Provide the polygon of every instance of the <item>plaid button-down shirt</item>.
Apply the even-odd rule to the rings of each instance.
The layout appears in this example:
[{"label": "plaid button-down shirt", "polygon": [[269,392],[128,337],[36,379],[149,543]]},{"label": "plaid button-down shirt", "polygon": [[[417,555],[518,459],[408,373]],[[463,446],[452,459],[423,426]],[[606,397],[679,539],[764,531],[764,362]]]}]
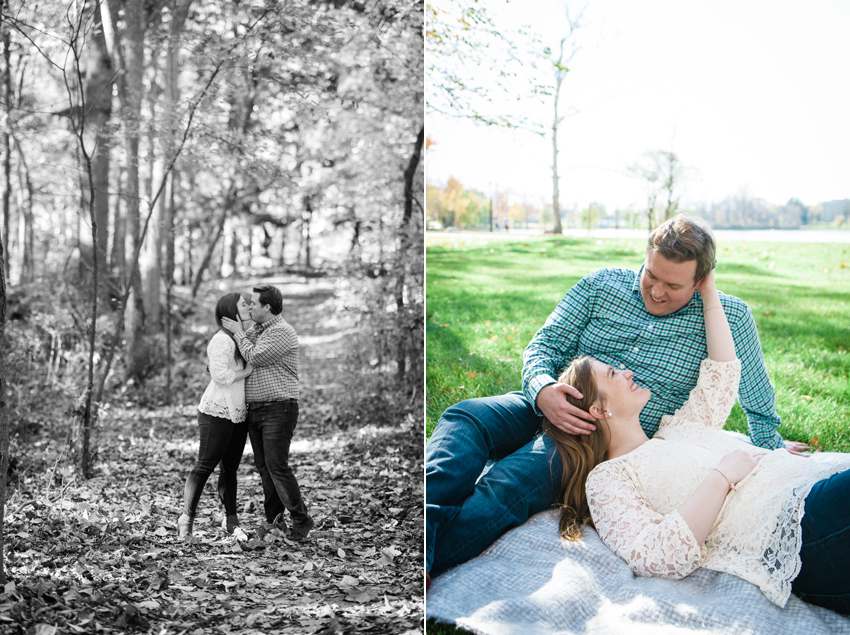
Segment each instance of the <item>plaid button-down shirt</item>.
[{"label": "plaid button-down shirt", "polygon": [[[586,354],[614,367],[632,370],[638,384],[653,391],[651,398],[640,414],[641,425],[650,438],[658,429],[661,417],[675,412],[687,399],[698,380],[700,363],[707,355],[702,299],[697,291],[690,302],[673,314],[657,317],[647,312],[640,293],[640,272],[622,269],[602,269],[583,278],[564,297],[525,350],[522,375],[524,396],[536,407],[536,397],[543,387],[555,382],[560,373],[575,357]],[[730,325],[738,357],[742,365],[738,399],[748,418],[749,435],[755,445],[771,449],[783,447],[783,440],[776,430],[782,422],[775,411],[775,393],[767,374],[755,323],[747,305],[737,297],[720,293],[720,299]]]},{"label": "plaid button-down shirt", "polygon": [[293,327],[283,319],[282,315],[277,315],[262,324],[256,324],[243,333],[237,332],[234,337],[245,360],[253,365],[253,372],[245,380],[245,395],[247,403],[256,402],[279,401],[299,398],[298,370],[299,350],[297,335]]}]

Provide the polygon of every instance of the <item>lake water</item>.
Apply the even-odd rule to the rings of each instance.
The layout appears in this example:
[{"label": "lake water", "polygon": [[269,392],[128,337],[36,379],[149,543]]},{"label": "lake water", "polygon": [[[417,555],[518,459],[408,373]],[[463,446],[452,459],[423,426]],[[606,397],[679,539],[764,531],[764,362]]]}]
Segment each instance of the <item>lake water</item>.
[{"label": "lake water", "polygon": [[[842,230],[729,230],[719,229],[714,231],[718,242],[729,241],[788,242],[798,243],[850,243],[850,231]],[[510,231],[488,232],[484,231],[468,232],[426,232],[426,236],[430,239],[448,238],[454,236],[472,236],[491,239],[509,239],[525,235],[543,236],[540,230],[511,229]],[[578,238],[647,238],[647,230],[611,229],[596,229],[592,230],[564,229],[563,236]]]}]

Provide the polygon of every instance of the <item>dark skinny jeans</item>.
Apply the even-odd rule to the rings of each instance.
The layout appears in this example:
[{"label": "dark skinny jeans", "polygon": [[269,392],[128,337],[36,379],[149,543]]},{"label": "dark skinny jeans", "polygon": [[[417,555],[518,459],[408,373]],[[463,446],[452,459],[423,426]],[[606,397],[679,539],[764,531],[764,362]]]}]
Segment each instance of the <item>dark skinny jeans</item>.
[{"label": "dark skinny jeans", "polygon": [[183,513],[194,517],[201,494],[206,483],[216,466],[220,465],[217,489],[219,498],[224,506],[227,515],[237,515],[236,495],[237,491],[237,473],[246,441],[248,428],[245,423],[233,423],[228,419],[215,417],[199,412],[198,421],[199,425],[200,443],[197,462],[187,477],[184,488],[184,496]]}]

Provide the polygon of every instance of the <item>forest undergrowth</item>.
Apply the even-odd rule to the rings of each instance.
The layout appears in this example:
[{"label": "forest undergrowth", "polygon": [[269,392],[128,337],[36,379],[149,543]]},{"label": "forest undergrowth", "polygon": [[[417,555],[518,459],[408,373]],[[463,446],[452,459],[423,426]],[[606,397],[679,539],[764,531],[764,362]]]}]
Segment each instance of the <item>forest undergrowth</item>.
[{"label": "forest undergrowth", "polygon": [[58,390],[45,396],[53,408],[35,406],[17,422],[5,530],[7,583],[0,597],[0,632],[51,635],[61,633],[397,633],[422,632],[424,607],[422,571],[423,431],[421,408],[392,407],[393,394],[379,378],[376,359],[352,361],[352,342],[359,335],[340,307],[340,292],[332,281],[280,281],[286,299],[283,316],[295,326],[301,345],[301,415],[291,449],[291,461],[317,526],[302,543],[275,529],[260,539],[255,534],[262,519],[262,493],[248,444],[239,473],[240,520],[247,539],[237,540],[222,529],[223,512],[214,490],[217,472],[206,483],[192,540],[179,541],[176,529],[185,478],[197,455],[197,402],[208,379],[204,372],[206,343],[215,328],[210,326],[216,291],[211,291],[194,314],[187,316],[175,349],[175,376],[185,375],[169,406],[162,402],[158,374],[145,386],[115,384],[101,411],[97,434],[96,477],[84,481],[77,476],[69,453],[68,412],[61,412]]}]

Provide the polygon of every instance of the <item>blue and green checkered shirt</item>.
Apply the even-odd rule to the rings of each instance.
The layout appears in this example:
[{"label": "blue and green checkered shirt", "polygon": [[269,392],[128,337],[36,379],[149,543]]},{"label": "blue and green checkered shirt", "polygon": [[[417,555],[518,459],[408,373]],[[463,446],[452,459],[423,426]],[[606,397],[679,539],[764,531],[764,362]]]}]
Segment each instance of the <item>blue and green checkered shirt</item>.
[{"label": "blue and green checkered shirt", "polygon": [[[650,438],[658,429],[661,417],[675,412],[687,399],[698,378],[700,363],[707,355],[702,299],[697,291],[689,303],[673,314],[657,317],[647,312],[640,293],[640,272],[622,269],[602,269],[581,279],[564,297],[525,350],[522,375],[524,396],[536,407],[536,397],[544,386],[554,383],[562,370],[577,356],[586,354],[614,367],[632,370],[638,384],[652,390],[652,397],[640,414],[641,425]],[[748,418],[749,435],[755,445],[770,449],[783,448],[783,441],[777,430],[781,421],[775,410],[775,393],[767,374],[755,323],[747,305],[737,297],[719,293],[729,323],[742,368],[738,399]]]}]

